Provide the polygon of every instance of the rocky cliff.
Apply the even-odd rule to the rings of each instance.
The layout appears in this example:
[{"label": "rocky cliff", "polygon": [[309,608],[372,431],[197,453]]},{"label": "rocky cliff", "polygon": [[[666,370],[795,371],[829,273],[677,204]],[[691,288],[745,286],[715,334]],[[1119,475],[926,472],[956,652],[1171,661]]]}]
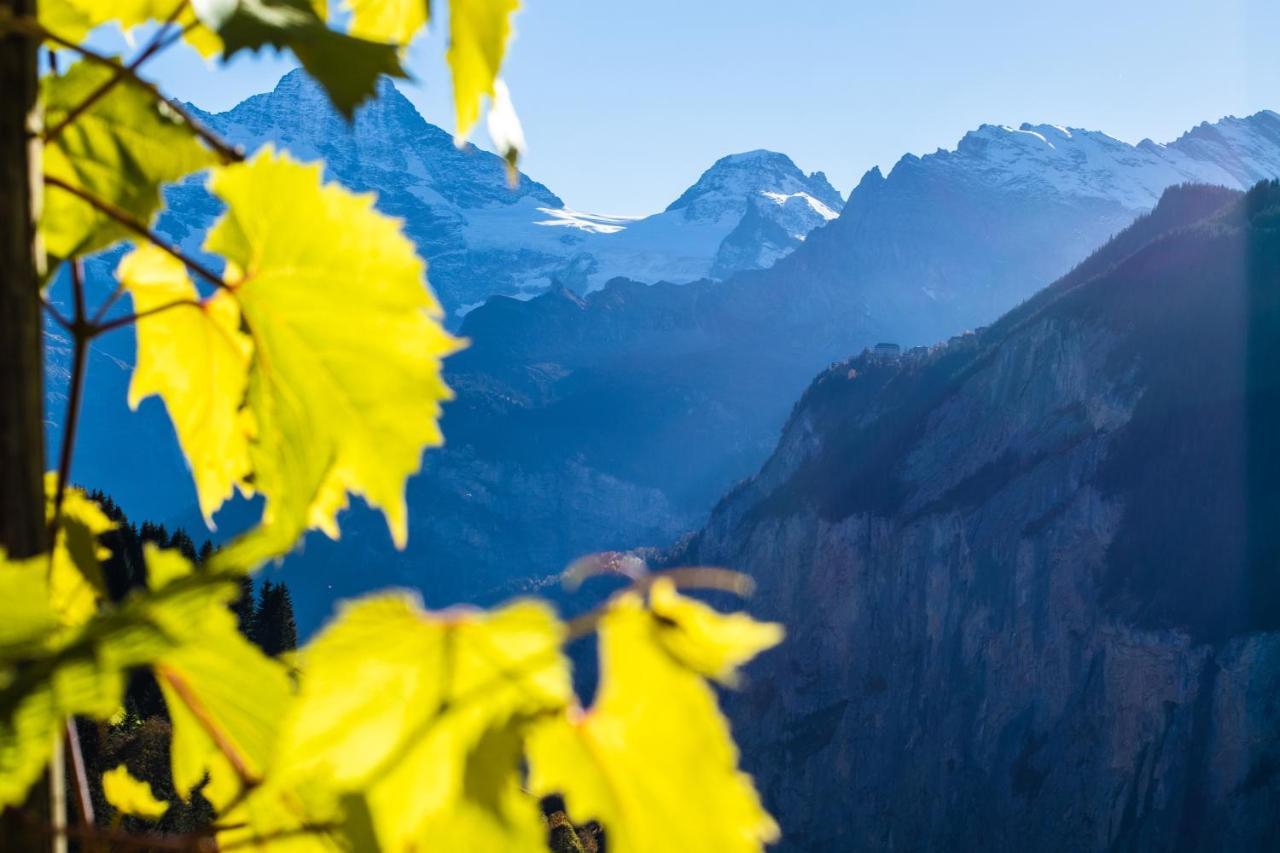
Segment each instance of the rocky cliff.
[{"label": "rocky cliff", "polygon": [[708,525],[673,556],[674,560],[732,566],[750,572],[761,586],[752,609],[788,623],[789,641],[758,667],[732,709],[748,762],[785,830],[784,850],[1275,850],[1280,819],[1280,443],[1280,187],[1273,182],[1242,196],[1197,187],[1170,191],[1156,209],[1059,282],[982,332],[892,360],[864,356],[826,370],[800,400],[769,463],[718,505]]}]

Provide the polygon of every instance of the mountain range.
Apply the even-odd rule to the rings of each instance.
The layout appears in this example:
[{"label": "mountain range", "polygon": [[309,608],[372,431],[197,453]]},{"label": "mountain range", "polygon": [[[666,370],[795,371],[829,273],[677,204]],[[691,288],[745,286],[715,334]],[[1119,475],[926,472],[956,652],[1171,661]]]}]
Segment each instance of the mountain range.
[{"label": "mountain range", "polygon": [[[555,281],[584,293],[619,275],[647,282],[684,282],[767,266],[800,244],[811,230],[837,217],[844,200],[821,173],[805,175],[786,155],[759,150],[728,156],[716,162],[666,210],[644,218],[589,214],[571,209],[548,188],[522,174],[510,185],[503,160],[470,144],[459,148],[448,133],[425,121],[388,79],[381,82],[377,98],[358,111],[350,125],[329,106],[325,94],[301,69],[285,75],[272,92],[252,97],[223,114],[195,111],[205,123],[250,152],[269,142],[306,161],[323,157],[328,176],[353,189],[377,192],[379,209],[404,219],[406,230],[429,261],[432,285],[453,320],[497,293],[527,298],[547,290]],[[216,208],[186,199],[170,206],[199,234]]]},{"label": "mountain range", "polygon": [[[339,544],[314,535],[286,567],[323,581],[296,587],[301,625],[313,628],[334,597],[392,581],[424,588],[432,603],[505,594],[552,575],[572,557],[596,549],[664,544],[698,525],[718,497],[767,458],[794,401],[818,370],[882,339],[908,346],[928,344],[990,321],[1062,274],[1152,206],[1165,187],[1188,180],[1239,188],[1280,171],[1280,116],[1270,112],[1199,126],[1172,143],[1131,146],[1096,132],[1045,126],[983,127],[965,136],[955,150],[902,159],[887,175],[871,169],[844,203],[820,173],[805,175],[780,153],[752,152],[722,158],[662,213],[639,220],[611,221],[570,211],[549,189],[524,176],[510,189],[501,160],[475,148],[458,149],[447,134],[425,122],[389,82],[349,127],[320,100],[313,84],[296,71],[270,92],[204,120],[249,150],[269,140],[303,157],[325,156],[330,176],[358,190],[375,190],[381,209],[402,217],[430,263],[430,276],[472,346],[445,366],[459,399],[445,410],[446,448],[428,455],[424,472],[410,482],[410,548],[397,554],[374,516],[356,508]],[[190,486],[161,408],[152,400],[133,416],[122,405],[133,341],[126,332],[101,340],[90,368],[90,393],[75,468],[77,479],[113,494],[133,515],[195,524]],[[171,188],[160,228],[194,252],[219,206],[195,180]],[[253,511],[239,505],[223,513],[220,536],[246,523]],[[90,264],[90,277],[102,286],[114,258]],[[59,434],[60,407],[51,406],[51,438]]]}]

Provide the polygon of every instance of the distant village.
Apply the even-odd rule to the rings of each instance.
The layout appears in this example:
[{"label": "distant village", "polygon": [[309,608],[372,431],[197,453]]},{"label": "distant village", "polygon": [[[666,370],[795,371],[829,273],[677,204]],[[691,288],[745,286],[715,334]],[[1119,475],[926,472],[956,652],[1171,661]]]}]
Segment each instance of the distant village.
[{"label": "distant village", "polygon": [[945,351],[977,344],[980,337],[986,330],[986,325],[950,337],[947,341],[928,346],[915,346],[904,351],[899,344],[891,342],[880,342],[869,348],[864,349],[858,356],[847,359],[842,362],[833,362],[829,369],[836,370],[847,366],[847,378],[851,380],[857,377],[858,371],[852,364],[861,360],[864,364],[879,365],[891,364],[900,362],[915,365],[923,364]]}]

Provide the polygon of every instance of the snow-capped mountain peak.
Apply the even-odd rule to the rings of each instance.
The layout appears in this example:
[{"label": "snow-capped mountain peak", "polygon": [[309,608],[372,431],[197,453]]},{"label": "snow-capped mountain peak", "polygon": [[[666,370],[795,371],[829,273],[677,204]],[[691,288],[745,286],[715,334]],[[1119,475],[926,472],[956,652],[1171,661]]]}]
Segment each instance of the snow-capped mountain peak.
[{"label": "snow-capped mountain peak", "polygon": [[1023,124],[1017,127],[987,123],[964,135],[954,150],[941,149],[924,157],[905,156],[894,169],[928,169],[994,187],[1031,190],[1059,196],[1110,200],[1131,211],[1151,209],[1167,186],[1192,181],[1243,189],[1280,171],[1280,115],[1267,110],[1245,118],[1227,117],[1213,124],[1204,123],[1166,146],[1146,139],[1135,146],[1099,131],[1048,124]]},{"label": "snow-capped mountain peak", "polygon": [[708,221],[731,215],[741,216],[745,212],[748,198],[761,193],[773,193],[783,195],[805,194],[821,203],[828,209],[839,210],[844,200],[820,171],[806,176],[787,155],[776,152],[759,149],[721,157],[699,179],[668,207],[665,212],[682,211],[686,219]]}]

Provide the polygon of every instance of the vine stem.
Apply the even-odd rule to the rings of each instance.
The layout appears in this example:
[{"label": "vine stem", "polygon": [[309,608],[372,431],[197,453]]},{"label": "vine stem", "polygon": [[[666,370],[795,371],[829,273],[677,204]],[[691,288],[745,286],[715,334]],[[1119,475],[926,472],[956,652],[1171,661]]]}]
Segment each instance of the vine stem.
[{"label": "vine stem", "polygon": [[[137,57],[132,60],[128,66],[118,66],[111,78],[102,84],[71,110],[53,127],[45,132],[44,139],[46,144],[58,138],[65,129],[109,92],[123,79],[128,75],[136,76],[138,69],[148,60],[162,49],[173,42],[164,40],[171,27],[186,6],[188,0],[182,0],[160,26],[150,42]],[[52,62],[55,55],[51,50],[49,54]]]},{"label": "vine stem", "polygon": [[70,193],[100,212],[180,261],[191,270],[214,286],[225,289],[233,289],[222,277],[197,260],[162,238],[149,227],[125,211],[57,177],[44,175],[45,184]]},{"label": "vine stem", "polygon": [[[82,263],[78,259],[71,264],[71,275],[74,297],[74,315],[72,320],[73,356],[71,383],[64,421],[53,510],[49,524],[49,538],[56,544],[57,532],[69,478],[74,445],[82,399],[86,361],[92,335],[86,321],[83,270]],[[52,564],[53,548],[50,552],[50,568]]]},{"label": "vine stem", "polygon": [[69,755],[71,759],[76,785],[81,823],[85,826],[92,827],[95,823],[95,816],[84,759],[78,732],[74,718],[68,718],[66,728],[66,735]]},{"label": "vine stem", "polygon": [[198,300],[188,299],[179,299],[142,311],[119,317],[107,322],[92,326],[90,333],[92,338],[121,327],[132,324],[141,319],[181,306],[191,306],[203,309],[204,303]]},{"label": "vine stem", "polygon": [[184,679],[177,673],[165,666],[158,666],[155,673],[168,684],[183,702],[202,727],[218,749],[227,759],[239,778],[242,785],[247,788],[256,786],[260,780],[248,767],[244,758],[216,723],[212,716]]},{"label": "vine stem", "polygon": [[[746,598],[754,592],[754,582],[749,576],[729,569],[709,566],[691,566],[668,569],[639,576],[624,591],[646,592],[658,579],[668,578],[680,589],[700,589],[727,592]],[[568,621],[566,625],[566,638],[570,643],[594,632],[608,607],[607,602]]]},{"label": "vine stem", "polygon": [[[167,835],[129,832],[115,827],[86,826],[78,827],[67,826],[59,830],[23,812],[15,812],[25,823],[45,836],[70,838],[85,842],[103,842],[113,850],[129,848],[144,851],[168,850],[189,853],[207,853],[211,848],[211,837],[219,832],[242,828],[241,825],[217,825],[178,835]],[[325,825],[308,825],[290,833],[294,835],[315,834],[329,831],[332,827]]]},{"label": "vine stem", "polygon": [[59,325],[63,327],[66,331],[70,332],[72,326],[71,321],[62,314],[55,306],[42,296],[41,301],[42,306]]},{"label": "vine stem", "polygon": [[58,735],[55,739],[53,754],[50,759],[48,776],[50,789],[50,803],[52,835],[51,853],[68,853],[67,830],[66,777],[65,756],[62,737]]}]

